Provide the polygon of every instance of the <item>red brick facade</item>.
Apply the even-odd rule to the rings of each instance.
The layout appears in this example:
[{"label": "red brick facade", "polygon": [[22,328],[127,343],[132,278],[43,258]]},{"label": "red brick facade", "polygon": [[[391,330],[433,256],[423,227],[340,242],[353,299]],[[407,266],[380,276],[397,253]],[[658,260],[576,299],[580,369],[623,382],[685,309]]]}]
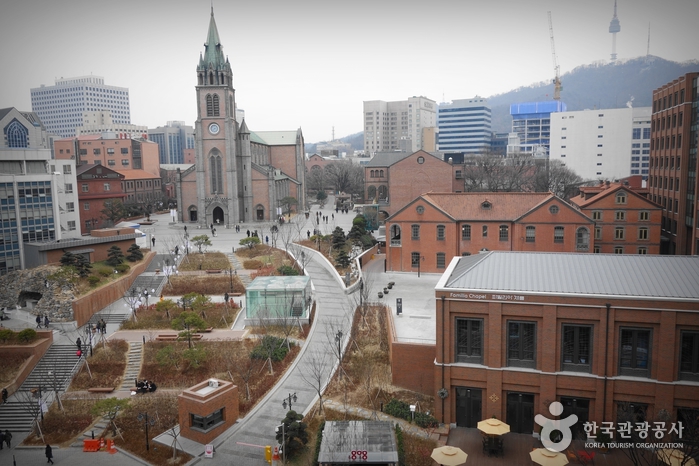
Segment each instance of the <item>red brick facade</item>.
[{"label": "red brick facade", "polygon": [[693,72],[685,75],[653,91],[651,130],[650,165],[648,181],[650,190],[650,199],[662,207],[662,216],[661,221],[662,235],[667,241],[663,243],[661,252],[665,254],[694,255],[699,254],[699,205],[696,201],[695,196],[699,189],[699,180],[696,176],[696,154],[691,154],[692,147],[696,150],[697,133],[696,106],[699,99],[697,91],[699,73]]},{"label": "red brick facade", "polygon": [[205,445],[209,443],[237,421],[239,415],[238,396],[238,387],[227,381],[216,379],[209,379],[183,391],[178,397],[178,405],[180,432],[183,437]]},{"label": "red brick facade", "polygon": [[366,203],[376,202],[386,214],[391,215],[397,212],[421,194],[428,192],[459,192],[463,190],[463,179],[459,178],[462,167],[450,164],[424,151],[419,151],[407,156],[400,154],[388,154],[378,155],[365,166],[365,199]]},{"label": "red brick facade", "polygon": [[142,139],[117,139],[103,138],[99,135],[85,135],[77,138],[62,139],[54,141],[54,150],[56,159],[76,159],[76,165],[99,163],[114,170],[129,170],[133,169],[144,170],[155,176],[159,176],[159,162],[158,143]]},{"label": "red brick facade", "polygon": [[[699,409],[699,372],[684,365],[680,369],[680,359],[688,357],[681,349],[685,337],[699,338],[699,315],[695,312],[699,299],[633,298],[564,293],[508,292],[497,290],[442,287],[438,283],[436,294],[437,339],[434,393],[445,387],[447,395],[443,404],[436,400],[436,418],[446,423],[469,424],[467,416],[457,410],[459,393],[479,393],[480,399],[472,407],[481,418],[495,416],[516,426],[518,396],[531,397],[533,413],[547,413],[549,402],[572,400],[585,407],[589,421],[616,420],[619,403],[631,403],[644,407],[646,419],[651,420],[663,408],[675,419],[679,409]],[[517,347],[522,333],[512,333],[512,326],[520,323],[532,326],[534,338],[533,364],[529,367],[516,364],[509,351]],[[650,356],[644,370],[621,368],[621,361],[640,349],[627,337],[641,331],[649,341],[647,353],[635,353]],[[474,330],[465,326],[467,321],[480,322],[479,337],[480,358],[466,355],[463,337],[457,342],[457,327]],[[579,329],[587,329],[590,350],[573,365],[563,351],[582,351],[578,344],[564,344],[564,332],[568,343],[577,341]],[[533,418],[518,427],[520,432],[532,432]]]},{"label": "red brick facade", "polygon": [[591,252],[593,247],[593,221],[551,193],[429,193],[418,197],[386,221],[386,266],[389,271],[424,272],[442,272],[454,256],[475,254],[484,249],[492,250],[565,252]]},{"label": "red brick facade", "polygon": [[605,184],[602,190],[596,194],[586,192],[581,189],[581,195],[571,199],[571,203],[595,222],[594,231],[594,253],[639,254],[660,254],[661,233],[660,226],[662,215],[662,211],[660,206],[650,201],[630,187],[617,183]]},{"label": "red brick facade", "polygon": [[77,167],[77,182],[78,204],[77,208],[80,215],[81,234],[85,235],[94,229],[105,227],[105,216],[102,212],[106,201],[117,200],[126,203],[126,195],[123,190],[123,175],[102,165],[85,164]]}]

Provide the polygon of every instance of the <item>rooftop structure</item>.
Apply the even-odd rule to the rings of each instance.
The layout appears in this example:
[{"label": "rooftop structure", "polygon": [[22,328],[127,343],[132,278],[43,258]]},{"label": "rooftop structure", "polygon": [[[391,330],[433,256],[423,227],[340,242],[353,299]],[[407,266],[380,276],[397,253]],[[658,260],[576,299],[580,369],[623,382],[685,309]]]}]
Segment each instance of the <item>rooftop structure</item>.
[{"label": "rooftop structure", "polygon": [[378,464],[384,466],[394,466],[398,464],[398,451],[393,427],[391,422],[385,421],[327,421],[324,426],[322,441],[318,457],[319,466],[330,466],[355,461],[365,464]]},{"label": "rooftop structure", "polygon": [[255,278],[246,290],[246,321],[266,320],[277,321],[285,320],[289,321],[299,319],[306,322],[309,316],[312,287],[310,277],[303,275],[297,276],[267,276]]}]

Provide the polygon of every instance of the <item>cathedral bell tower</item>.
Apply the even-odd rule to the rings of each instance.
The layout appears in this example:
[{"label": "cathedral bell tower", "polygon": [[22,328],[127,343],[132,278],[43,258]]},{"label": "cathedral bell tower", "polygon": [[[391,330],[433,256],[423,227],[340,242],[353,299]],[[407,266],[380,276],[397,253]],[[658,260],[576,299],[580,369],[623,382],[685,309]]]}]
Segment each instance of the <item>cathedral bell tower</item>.
[{"label": "cathedral bell tower", "polygon": [[239,156],[238,137],[238,127],[235,117],[235,92],[232,82],[233,76],[229,60],[224,56],[212,8],[204,54],[200,56],[197,68],[197,119],[195,123],[196,182],[198,206],[197,218],[199,223],[208,227],[212,224],[221,228],[245,220],[243,200],[251,185],[243,174],[250,173],[250,166],[245,166]]}]

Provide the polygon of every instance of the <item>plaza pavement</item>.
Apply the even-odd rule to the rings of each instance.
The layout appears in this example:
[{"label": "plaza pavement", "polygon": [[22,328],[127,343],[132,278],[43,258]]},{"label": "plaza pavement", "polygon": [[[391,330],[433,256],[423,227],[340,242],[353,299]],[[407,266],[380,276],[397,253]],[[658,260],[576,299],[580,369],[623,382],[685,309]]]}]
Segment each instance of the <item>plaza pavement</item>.
[{"label": "plaza pavement", "polygon": [[[214,441],[216,451],[213,459],[203,459],[203,446],[182,438],[177,439],[182,449],[196,457],[189,464],[204,462],[211,465],[264,466],[264,445],[276,445],[275,428],[287,413],[281,402],[295,392],[298,400],[292,405],[294,410],[305,414],[317,405],[317,394],[304,379],[319,358],[323,360],[323,371],[327,380],[339,363],[328,345],[336,345],[335,335],[341,329],[343,353],[347,344],[353,311],[359,299],[358,293],[348,293],[338,274],[330,272],[331,267],[321,255],[311,249],[306,249],[306,271],[312,279],[317,306],[315,324],[298,357],[280,381],[251,412]],[[385,286],[384,282],[395,281],[397,286],[383,300],[395,310],[395,297],[403,297],[403,315],[395,317],[397,332],[407,334],[409,339],[426,342],[434,338],[434,287],[440,275],[436,274],[385,273],[383,256],[378,254],[368,267],[367,284],[372,287],[369,301],[378,301],[377,292]],[[355,213],[337,213],[328,207],[321,209],[314,205],[309,220],[303,215],[293,217],[292,225],[286,224],[281,228],[293,228],[305,235],[306,231],[319,228],[323,234],[330,234],[338,225],[347,233],[351,228]],[[75,466],[91,465],[98,460],[102,466],[147,464],[121,451],[111,456],[107,453],[84,453],[78,448],[54,449],[54,463]],[[156,237],[155,251],[166,252],[169,245],[176,244],[184,233],[184,223],[173,223],[169,214],[152,215],[153,224],[141,228],[148,236],[141,239],[141,247],[148,247],[152,236]],[[247,236],[246,230],[261,229],[259,224],[241,224],[240,232],[236,233],[234,228],[216,227],[218,236],[211,238],[213,245],[207,249],[229,253],[240,247],[239,241]],[[42,448],[14,448],[0,451],[0,464],[10,464],[10,453],[15,454],[17,465],[33,465],[45,460]],[[52,325],[55,343],[71,345],[79,335],[74,323]],[[26,312],[26,316],[18,315],[11,325],[25,328],[33,324],[31,315]],[[121,338],[138,341],[144,337],[146,332],[118,332]],[[241,337],[237,323],[233,330],[220,332],[221,339]],[[212,233],[207,229],[197,229],[195,225],[187,224],[189,236]],[[101,312],[124,312],[122,301],[117,301]],[[322,216],[328,215],[328,223],[321,222],[318,226],[311,222],[319,210]],[[117,329],[117,324],[108,324],[107,331],[110,337]],[[154,440],[170,445],[171,439],[164,435]],[[18,445],[22,439],[15,436],[13,444]],[[327,206],[331,206],[333,198],[329,197]],[[271,223],[263,227],[267,232]]]}]

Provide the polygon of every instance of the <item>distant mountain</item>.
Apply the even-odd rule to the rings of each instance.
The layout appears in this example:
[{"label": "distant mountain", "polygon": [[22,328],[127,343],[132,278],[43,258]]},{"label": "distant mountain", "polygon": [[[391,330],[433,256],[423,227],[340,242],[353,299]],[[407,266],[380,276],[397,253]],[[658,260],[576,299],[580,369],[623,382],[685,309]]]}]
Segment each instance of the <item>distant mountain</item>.
[{"label": "distant mountain", "polygon": [[[351,144],[352,150],[363,150],[363,132],[359,132],[344,137],[337,140],[338,141]],[[329,141],[322,141],[315,143],[311,143],[305,144],[305,152],[312,155],[312,154],[316,153],[316,148],[317,144],[321,143],[325,143]]]},{"label": "distant mountain", "polygon": [[[614,63],[600,62],[580,66],[561,76],[562,87],[561,100],[566,104],[569,111],[589,109],[607,109],[625,107],[629,101],[635,107],[646,107],[652,104],[652,91],[687,73],[699,71],[699,60],[678,63],[653,56],[625,60],[620,60]],[[488,98],[492,113],[492,130],[496,132],[509,132],[511,128],[510,104],[517,103],[553,100],[553,82],[542,82],[519,88],[506,93],[495,95]],[[363,132],[343,137],[340,141],[349,142],[355,150],[363,150]],[[315,151],[316,144],[306,144],[306,152],[312,155]]]},{"label": "distant mountain", "polygon": [[[631,100],[634,107],[646,107],[652,105],[652,91],[689,72],[699,71],[699,61],[692,61],[681,63],[670,61],[655,56],[651,56],[610,63],[596,63],[580,66],[560,77],[562,84],[561,99],[570,111],[589,109],[623,108]],[[553,83],[549,82],[536,84],[493,96],[488,98],[492,113],[492,130],[498,132],[507,132],[511,130],[511,118],[509,112],[509,105],[514,103],[553,100]]]}]

